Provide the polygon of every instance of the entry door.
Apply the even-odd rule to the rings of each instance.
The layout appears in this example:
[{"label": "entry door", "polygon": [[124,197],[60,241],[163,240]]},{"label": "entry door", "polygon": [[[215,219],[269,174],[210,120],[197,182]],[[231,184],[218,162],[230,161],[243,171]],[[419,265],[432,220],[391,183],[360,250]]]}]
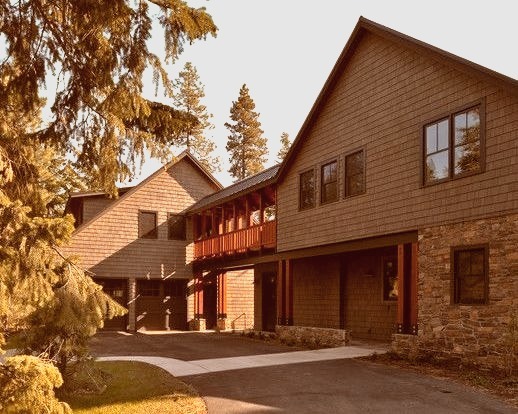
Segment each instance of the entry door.
[{"label": "entry door", "polygon": [[277,312],[277,274],[274,272],[264,272],[262,276],[262,329],[265,331],[275,331]]},{"label": "entry door", "polygon": [[205,320],[207,329],[215,329],[217,324],[217,283],[215,277],[210,277],[205,283],[204,287],[203,296],[203,307]]}]

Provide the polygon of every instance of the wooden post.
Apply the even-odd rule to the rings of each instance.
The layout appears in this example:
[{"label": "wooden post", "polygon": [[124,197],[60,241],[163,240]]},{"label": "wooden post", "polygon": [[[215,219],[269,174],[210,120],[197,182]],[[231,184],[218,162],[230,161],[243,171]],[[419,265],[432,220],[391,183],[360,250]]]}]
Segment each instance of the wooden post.
[{"label": "wooden post", "polygon": [[260,189],[259,192],[259,209],[260,213],[259,224],[263,224],[264,220],[264,206],[263,193]]},{"label": "wooden post", "polygon": [[192,216],[192,222],[193,238],[194,240],[198,240],[199,236],[199,229],[198,222],[199,216],[200,215],[196,214]]},{"label": "wooden post", "polygon": [[216,219],[215,214],[215,207],[211,208],[211,229],[212,231],[211,236],[213,236],[217,235]]},{"label": "wooden post", "polygon": [[249,204],[249,200],[247,195],[245,195],[245,226],[243,227],[247,228],[250,227],[250,215]]},{"label": "wooden post", "polygon": [[277,286],[277,325],[285,325],[285,299],[284,288],[285,270],[284,261],[280,259],[278,263]]},{"label": "wooden post", "polygon": [[196,275],[194,281],[194,293],[195,319],[201,319],[204,317],[203,302],[203,277],[199,275]]},{"label": "wooden post", "polygon": [[232,227],[232,231],[236,231],[237,229],[237,213],[236,200],[233,200],[232,208],[233,210]]},{"label": "wooden post", "polygon": [[404,326],[405,320],[404,316],[405,312],[405,297],[406,293],[405,290],[404,253],[404,245],[400,244],[397,248],[397,273],[398,289],[397,312],[397,333],[404,333],[405,328]]},{"label": "wooden post", "polygon": [[227,319],[226,302],[226,274],[227,273],[223,272],[218,275],[217,284],[218,292],[218,319]]},{"label": "wooden post", "polygon": [[293,272],[292,263],[290,259],[285,260],[285,291],[286,297],[285,301],[286,311],[285,310],[286,315],[285,319],[287,325],[293,325]]},{"label": "wooden post", "polygon": [[202,239],[203,239],[207,238],[206,219],[206,212],[203,210],[201,213],[201,235]]},{"label": "wooden post", "polygon": [[418,331],[418,242],[412,243],[411,258],[411,282],[410,305],[410,328],[412,334],[417,335]]}]

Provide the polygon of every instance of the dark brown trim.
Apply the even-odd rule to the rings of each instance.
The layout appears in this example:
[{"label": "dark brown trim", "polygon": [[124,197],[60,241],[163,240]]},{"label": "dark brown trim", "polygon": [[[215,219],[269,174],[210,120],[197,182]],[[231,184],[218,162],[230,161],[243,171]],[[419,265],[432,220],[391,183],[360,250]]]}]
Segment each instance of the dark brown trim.
[{"label": "dark brown trim", "polygon": [[[482,98],[456,108],[448,113],[442,114],[434,118],[431,118],[421,124],[420,153],[420,188],[432,186],[445,182],[484,173],[486,170],[486,97]],[[476,171],[469,171],[459,174],[454,174],[455,166],[454,158],[455,156],[455,147],[454,120],[455,116],[461,113],[466,112],[479,106],[480,130],[480,170]],[[426,153],[426,139],[425,130],[427,126],[441,122],[448,119],[448,164],[449,168],[448,177],[430,182],[426,182],[425,172],[426,166],[426,159],[429,154]]]},{"label": "dark brown trim", "polygon": [[[454,306],[483,306],[489,304],[489,243],[484,244],[466,245],[452,246],[450,249],[450,304]],[[461,303],[457,301],[456,294],[456,285],[455,270],[456,266],[455,259],[455,254],[460,251],[469,251],[472,250],[484,250],[484,303]]]}]

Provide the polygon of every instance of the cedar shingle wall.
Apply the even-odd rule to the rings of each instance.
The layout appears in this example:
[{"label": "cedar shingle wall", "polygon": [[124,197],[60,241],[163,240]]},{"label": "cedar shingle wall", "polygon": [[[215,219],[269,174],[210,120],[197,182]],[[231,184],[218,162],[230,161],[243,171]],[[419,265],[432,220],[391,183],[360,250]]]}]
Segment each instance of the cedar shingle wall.
[{"label": "cedar shingle wall", "polygon": [[293,262],[293,315],[294,325],[299,326],[307,326],[338,329],[340,326],[340,304],[339,275],[340,263],[338,257],[317,257],[315,258],[301,259]]},{"label": "cedar shingle wall", "polygon": [[[278,250],[282,251],[407,230],[449,222],[500,214],[518,209],[518,99],[492,86],[414,52],[371,34],[366,34],[328,98],[283,181],[278,188]],[[476,175],[424,188],[420,184],[420,145],[422,124],[455,110],[486,96],[486,173]],[[344,155],[349,152],[364,147],[366,158],[366,194],[344,200]],[[318,205],[319,195],[320,165],[339,156],[339,179],[340,201],[323,206]],[[317,208],[298,212],[298,174],[312,167],[317,169]]]},{"label": "cedar shingle wall", "polygon": [[83,224],[89,221],[98,213],[110,204],[116,201],[115,199],[111,199],[106,196],[97,196],[93,197],[83,197]]},{"label": "cedar shingle wall", "polygon": [[254,269],[248,269],[236,271],[226,271],[227,295],[227,324],[230,329],[233,321],[234,323],[233,329],[244,329],[253,328],[254,322]]},{"label": "cedar shingle wall", "polygon": [[[183,159],[142,186],[133,193],[126,196],[107,213],[88,224],[73,235],[72,242],[65,252],[82,257],[82,265],[100,277],[121,278],[159,278],[174,272],[174,278],[192,278],[191,264],[193,255],[193,244],[186,241],[167,240],[167,212],[178,213],[183,211],[197,200],[215,190],[214,186],[208,182],[190,162]],[[138,215],[139,209],[158,212],[158,239],[138,239]],[[187,221],[187,240],[192,240],[192,225]]]}]

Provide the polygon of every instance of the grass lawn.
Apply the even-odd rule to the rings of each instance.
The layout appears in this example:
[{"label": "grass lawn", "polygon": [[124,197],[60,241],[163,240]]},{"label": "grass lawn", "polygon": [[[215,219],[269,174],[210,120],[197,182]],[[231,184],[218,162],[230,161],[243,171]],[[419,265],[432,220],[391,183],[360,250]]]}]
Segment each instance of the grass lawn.
[{"label": "grass lawn", "polygon": [[158,367],[139,362],[96,362],[94,366],[108,374],[107,387],[105,391],[99,394],[73,394],[59,395],[59,399],[68,403],[75,413],[110,414],[129,413],[144,413],[149,414],[153,413],[200,414],[206,414],[206,406],[195,390]]}]

